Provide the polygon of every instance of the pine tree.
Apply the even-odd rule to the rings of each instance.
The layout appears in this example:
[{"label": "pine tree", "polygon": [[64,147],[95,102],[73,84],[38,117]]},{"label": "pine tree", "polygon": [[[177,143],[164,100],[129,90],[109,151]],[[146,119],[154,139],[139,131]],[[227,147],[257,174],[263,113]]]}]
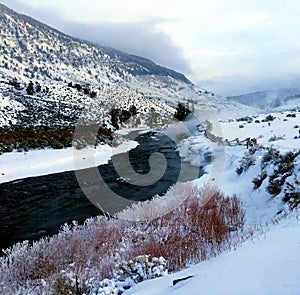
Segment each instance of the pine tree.
[{"label": "pine tree", "polygon": [[34,86],[32,81],[30,81],[28,85],[26,90],[28,95],[33,95],[34,91]]}]

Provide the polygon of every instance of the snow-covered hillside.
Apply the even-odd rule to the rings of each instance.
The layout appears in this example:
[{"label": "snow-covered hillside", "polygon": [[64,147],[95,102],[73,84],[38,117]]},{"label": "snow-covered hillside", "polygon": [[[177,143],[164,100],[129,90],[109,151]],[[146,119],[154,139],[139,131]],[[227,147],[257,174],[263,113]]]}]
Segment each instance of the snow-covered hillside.
[{"label": "snow-covered hillside", "polygon": [[[183,294],[194,295],[251,295],[255,294],[260,295],[295,295],[299,294],[300,246],[300,229],[299,222],[294,217],[278,225],[274,226],[263,234],[248,241],[236,249],[212,259],[193,266],[183,271],[159,278],[141,283],[122,294],[131,295],[179,295]],[[173,281],[178,279],[190,277],[189,276],[193,277],[182,281],[173,286]]]},{"label": "snow-covered hillside", "polygon": [[[107,128],[111,127],[110,111],[114,108],[122,109],[128,111],[131,105],[135,105],[138,110],[138,114],[131,125],[165,125],[173,119],[174,109],[179,102],[188,105],[193,108],[192,102],[197,104],[197,107],[205,111],[212,109],[218,111],[227,108],[238,110],[245,110],[240,104],[228,101],[194,85],[183,75],[172,70],[157,65],[146,59],[124,53],[120,51],[83,41],[64,34],[27,16],[21,15],[0,4],[0,78],[1,82],[0,93],[0,122],[1,126],[8,125],[75,125],[83,116],[86,122],[103,125]],[[33,81],[33,91],[28,91],[29,81]],[[157,122],[150,121],[155,117]]]},{"label": "snow-covered hillside", "polygon": [[[194,182],[200,187],[207,182],[217,185],[226,195],[236,195],[242,202],[245,213],[245,221],[243,233],[238,244],[233,246],[232,250],[217,257],[189,267],[185,270],[139,284],[124,293],[130,295],[145,294],[149,295],[182,294],[228,294],[232,295],[255,294],[279,294],[284,295],[299,294],[300,270],[300,233],[299,210],[296,206],[300,205],[300,131],[299,120],[300,112],[293,111],[260,115],[253,117],[231,119],[220,121],[220,128],[214,128],[212,133],[222,129],[223,145],[228,138],[230,145],[223,146],[224,160],[222,174],[217,183],[209,177],[214,163],[206,167],[207,174]],[[182,157],[196,165],[199,150],[201,154],[213,150],[213,143],[204,139],[203,128],[199,132],[182,142],[180,148]],[[236,138],[241,141],[247,137],[258,137],[258,144],[254,149],[243,145],[237,145]],[[173,281],[182,278],[187,278],[174,285]]]},{"label": "snow-covered hillside", "polygon": [[274,90],[256,92],[242,95],[226,97],[231,100],[236,101],[249,106],[256,107],[266,110],[273,111],[281,109],[282,110],[287,110],[293,108],[293,101],[298,100],[294,106],[299,105],[299,96],[300,90],[295,88],[283,88],[279,89],[272,89]]},{"label": "snow-covered hillside", "polygon": [[0,6],[1,38],[0,42],[2,75],[14,75],[14,77],[31,79],[57,81],[75,81],[83,83],[91,83],[98,84],[102,82],[106,83],[110,82],[112,83],[125,80],[131,76],[149,74],[169,76],[187,83],[190,83],[183,75],[171,70],[159,66],[148,60],[121,52],[117,50],[90,43],[71,37],[56,30],[25,15],[21,15],[1,4]]},{"label": "snow-covered hillside", "polygon": [[[246,207],[253,208],[248,213],[248,222],[267,222],[275,216],[277,212],[284,209],[284,204],[282,201],[284,194],[289,188],[288,182],[297,188],[300,175],[299,156],[294,159],[295,163],[289,174],[282,173],[281,179],[285,179],[281,185],[282,189],[278,193],[273,195],[267,192],[267,187],[270,183],[269,179],[274,172],[280,170],[277,164],[284,163],[283,158],[278,158],[280,154],[284,155],[290,152],[296,155],[300,150],[300,127],[299,120],[300,112],[286,112],[267,114],[263,114],[252,117],[245,117],[233,119],[222,120],[212,127],[212,133],[220,138],[219,142],[213,143],[204,136],[203,129],[189,138],[182,141],[180,145],[180,154],[185,160],[190,162],[194,165],[199,165],[199,154],[211,153],[210,156],[214,159],[211,164],[205,167],[207,174],[196,181],[201,185],[210,179],[210,174],[215,170],[214,161],[219,164],[218,171],[219,177],[214,184],[221,188],[226,194],[231,195],[235,194],[240,197]],[[256,138],[257,144],[254,149],[246,147],[246,138]],[[252,180],[261,177],[262,181],[260,185],[255,189],[255,185]],[[273,206],[267,206],[271,211],[266,212],[267,208],[262,205],[267,201]],[[218,152],[223,154],[222,162],[220,162]]]},{"label": "snow-covered hillside", "polygon": [[[154,211],[144,210],[155,215],[157,206],[174,202],[176,215],[171,210],[159,220],[148,218],[145,223],[130,223],[122,215],[133,211],[123,211],[116,219],[101,217],[89,220],[83,225],[65,226],[58,235],[37,242],[32,247],[25,242],[6,252],[7,258],[0,258],[0,290],[11,290],[12,294],[52,294],[54,288],[78,290],[79,280],[83,291],[88,289],[86,279],[102,280],[104,275],[111,279],[114,263],[120,259],[131,259],[152,253],[139,253],[140,249],[156,254],[167,244],[174,246],[164,253],[175,257],[171,270],[186,269],[160,278],[135,285],[123,294],[228,294],[232,295],[251,294],[265,294],[300,295],[300,226],[298,214],[300,203],[300,101],[298,94],[284,99],[270,112],[243,105],[236,101],[225,99],[207,90],[196,86],[183,75],[155,64],[149,60],[68,36],[27,16],[21,15],[0,4],[0,183],[25,177],[74,169],[72,149],[74,130],[84,126],[95,126],[102,131],[94,135],[93,147],[95,166],[107,162],[112,155],[135,147],[137,143],[120,141],[118,137],[134,128],[161,130],[177,144],[182,160],[204,170],[205,174],[189,183],[178,183],[165,195],[143,203]],[[183,124],[184,134],[174,122],[174,114],[179,103],[193,112]],[[216,203],[200,215],[210,218],[193,219],[209,202],[211,195],[200,200],[203,187],[216,196]],[[226,239],[217,241],[213,229],[219,219]],[[76,141],[82,152],[91,151],[91,147],[85,147],[84,136]],[[200,245],[200,254],[194,255],[186,241]],[[231,204],[236,211],[219,206],[217,196],[226,204]],[[77,168],[86,168],[86,157],[82,154]],[[226,214],[234,218],[237,211],[240,218],[234,227]],[[189,199],[192,195],[198,207],[192,207]],[[173,286],[173,280],[191,276]],[[113,143],[122,144],[118,147],[112,148]],[[116,295],[111,290],[104,295]],[[171,196],[176,196],[178,203],[173,201]],[[181,261],[185,254],[187,263]],[[101,294],[93,291],[89,295]],[[168,231],[172,227],[178,231]]]},{"label": "snow-covered hillside", "polygon": [[[185,269],[159,278],[139,283],[122,294],[147,294],[151,295],[166,294],[228,294],[232,295],[251,294],[268,294],[295,295],[299,294],[300,246],[299,236],[300,232],[299,214],[300,196],[300,156],[299,111],[291,111],[234,118],[233,113],[231,118],[213,122],[212,128],[208,131],[208,122],[203,122],[197,127],[197,131],[179,145],[181,156],[195,165],[200,165],[195,159],[201,154],[212,152],[212,163],[204,167],[207,173],[192,183],[201,189],[205,183],[218,186],[225,195],[231,196],[235,195],[241,203],[245,214],[243,227],[239,232],[233,231],[233,239],[216,253],[197,264],[190,260]],[[94,289],[104,290],[111,295],[117,294],[117,288],[112,285],[113,281],[109,280],[100,283],[93,276],[92,281],[97,283],[89,294],[101,294]],[[83,235],[80,227],[72,231],[68,229],[60,234],[63,237],[75,238],[78,242]],[[148,238],[142,234],[146,229],[142,227],[139,231],[134,233],[137,240],[143,245],[143,241]],[[245,145],[244,138],[258,138],[257,146],[251,147]],[[171,257],[177,258],[181,255],[180,244],[175,244]],[[211,178],[217,162],[220,179]],[[170,191],[175,195],[185,196],[184,189],[178,191],[174,188]],[[28,251],[32,251],[25,245],[20,245],[14,251]],[[151,240],[146,253],[137,252],[142,255],[151,253],[154,241]],[[219,142],[213,142],[206,137],[210,134],[215,134]],[[170,196],[165,199],[154,199],[155,204],[164,204]],[[160,247],[164,247],[168,241],[162,240]],[[116,226],[113,220],[109,220],[110,226]],[[174,280],[185,279],[173,285]],[[84,240],[88,231],[84,228]],[[43,287],[38,282],[37,290]],[[22,292],[31,292],[24,287]],[[192,236],[191,241],[195,241],[196,236]],[[70,275],[74,281],[74,271]],[[90,221],[92,230],[94,221]],[[53,243],[60,237],[54,237]],[[221,156],[221,162],[217,156]],[[137,238],[141,234],[143,238]],[[38,243],[34,249],[38,249]]]}]

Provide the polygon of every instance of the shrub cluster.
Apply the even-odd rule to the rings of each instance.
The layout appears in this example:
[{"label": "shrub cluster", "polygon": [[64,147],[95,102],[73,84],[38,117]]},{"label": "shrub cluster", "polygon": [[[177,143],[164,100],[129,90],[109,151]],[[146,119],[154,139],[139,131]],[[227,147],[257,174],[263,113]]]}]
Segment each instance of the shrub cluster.
[{"label": "shrub cluster", "polygon": [[271,142],[280,140],[284,140],[285,139],[285,135],[273,135],[273,136],[269,138],[268,142]]},{"label": "shrub cluster", "polygon": [[300,152],[289,152],[283,155],[279,155],[279,156],[278,160],[273,164],[276,164],[276,167],[273,172],[269,177],[269,184],[267,187],[267,191],[272,195],[278,195],[281,191],[282,187],[285,182],[286,178],[292,175],[294,168],[294,164],[293,162],[296,157],[300,154]]},{"label": "shrub cluster", "polygon": [[92,98],[95,98],[97,96],[97,92],[96,92],[92,90],[91,91],[88,85],[83,85],[82,87],[82,85],[78,83],[72,84],[74,83],[70,82],[66,85],[69,87],[74,88],[79,92],[84,91],[82,92],[86,95],[88,95]]},{"label": "shrub cluster", "polygon": [[263,156],[261,162],[261,168],[264,169],[267,167],[270,162],[272,162],[276,164],[278,163],[280,156],[280,152],[276,149],[272,147],[268,147],[267,146],[266,151]]},{"label": "shrub cluster", "polygon": [[284,187],[284,192],[283,201],[288,203],[291,210],[297,207],[300,203],[300,183],[296,177],[292,183],[286,180],[293,175],[295,167],[294,160],[300,155],[300,151],[294,152],[288,152],[282,155],[278,150],[272,147],[267,147],[266,151],[261,160],[261,174],[253,179],[254,189],[258,189],[262,184],[264,180],[268,178],[268,183],[266,187],[267,192],[272,195],[275,196],[281,193]]},{"label": "shrub cluster", "polygon": [[254,156],[256,149],[252,148],[250,150],[245,153],[243,157],[240,161],[240,166],[236,168],[236,173],[239,175],[246,171],[251,167],[249,166],[255,165],[255,158]]},{"label": "shrub cluster", "polygon": [[130,117],[135,115],[137,114],[137,110],[136,106],[132,105],[129,108],[129,110],[113,108],[110,113],[112,126],[118,130],[120,127],[119,128],[119,123],[121,124],[127,121]]},{"label": "shrub cluster", "polygon": [[[0,127],[0,154],[6,152],[10,152],[14,150],[23,151],[27,151],[30,149],[37,149],[49,147],[56,149],[71,147],[73,143],[80,148],[89,144],[89,138],[93,138],[93,144],[97,144],[103,142],[112,141],[112,131],[98,126],[90,126],[77,126],[77,134],[75,142],[73,140],[75,126],[58,126],[54,127],[44,126],[38,126],[26,128],[21,126],[7,127]],[[97,130],[98,134],[92,134],[92,130]]]},{"label": "shrub cluster", "polygon": [[286,183],[286,187],[283,199],[283,201],[287,202],[289,206],[290,210],[292,210],[296,208],[300,203],[300,182],[296,177],[293,184],[288,182]]},{"label": "shrub cluster", "polygon": [[138,230],[131,233],[129,242],[131,250],[132,256],[136,256],[143,253],[147,253],[157,257],[162,256],[167,260],[167,266],[170,271],[175,271],[186,267],[190,265],[210,258],[218,254],[223,251],[226,244],[230,244],[232,231],[236,231],[243,225],[244,219],[244,213],[237,197],[226,197],[216,189],[207,189],[202,192],[196,190],[176,209],[158,218],[146,223],[140,223],[136,225]]},{"label": "shrub cluster", "polygon": [[245,117],[238,118],[237,117],[236,122],[243,122],[252,123],[253,122],[253,118],[249,116],[245,116]]},{"label": "shrub cluster", "polygon": [[266,170],[263,169],[261,172],[261,174],[253,179],[254,188],[255,190],[259,188],[262,184],[263,182],[267,177],[268,176]]},{"label": "shrub cluster", "polygon": [[270,122],[276,119],[277,118],[271,115],[267,115],[269,116],[265,116],[267,117],[261,121],[263,122]]},{"label": "shrub cluster", "polygon": [[[207,188],[201,191],[195,188],[189,196],[183,196],[184,202],[175,209],[156,219],[145,221],[133,221],[118,219],[108,219],[102,216],[89,219],[81,226],[75,223],[71,226],[65,225],[58,234],[50,238],[44,238],[30,245],[27,241],[17,244],[10,248],[5,250],[6,255],[2,258],[0,266],[0,293],[7,294],[69,294],[79,294],[91,292],[93,288],[101,288],[109,284],[109,281],[101,282],[107,278],[116,285],[116,281],[127,282],[127,277],[134,283],[163,274],[167,268],[172,271],[178,270],[194,263],[210,258],[231,247],[236,233],[243,226],[244,214],[239,201],[236,197],[226,197],[216,189]],[[153,211],[158,203],[147,202],[148,209],[144,206],[139,209]],[[166,261],[162,258],[153,257],[164,257]],[[130,261],[133,257],[137,258]]]}]

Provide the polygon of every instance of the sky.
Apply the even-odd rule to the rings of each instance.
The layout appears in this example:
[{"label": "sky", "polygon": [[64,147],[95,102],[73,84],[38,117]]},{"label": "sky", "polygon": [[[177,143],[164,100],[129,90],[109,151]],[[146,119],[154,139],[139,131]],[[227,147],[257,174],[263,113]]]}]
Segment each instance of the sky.
[{"label": "sky", "polygon": [[297,88],[300,82],[300,0],[287,0],[283,1],[275,0],[184,0],[49,0],[45,1],[35,0],[0,0],[4,4],[17,11],[31,16],[70,35],[122,50],[129,53],[145,57],[159,64],[183,73],[193,82],[216,93],[224,96],[241,94],[263,90],[290,87]]}]

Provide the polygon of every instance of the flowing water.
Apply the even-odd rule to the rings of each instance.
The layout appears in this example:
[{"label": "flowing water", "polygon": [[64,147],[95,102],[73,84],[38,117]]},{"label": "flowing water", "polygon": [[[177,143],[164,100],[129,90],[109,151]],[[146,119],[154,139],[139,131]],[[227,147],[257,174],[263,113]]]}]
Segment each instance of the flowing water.
[{"label": "flowing water", "polygon": [[[58,173],[36,177],[31,177],[6,183],[0,184],[0,218],[1,222],[0,237],[0,248],[3,248],[23,240],[32,240],[37,239],[43,236],[56,234],[63,223],[77,220],[80,224],[87,218],[104,213],[93,205],[85,195],[79,185],[74,171],[68,172]],[[159,152],[163,154],[166,160],[167,164],[166,170],[161,179],[152,185],[142,186],[134,185],[127,182],[119,176],[115,169],[112,160],[107,164],[98,167],[100,173],[108,187],[116,193],[127,199],[141,201],[152,198],[156,194],[164,194],[172,184],[176,183],[182,166],[182,162],[176,149],[175,143],[162,133],[155,133],[151,132],[140,135],[135,139],[140,143],[137,147],[129,152],[130,162],[134,170],[141,174],[148,173],[150,168],[149,163],[149,156],[155,152]],[[195,169],[199,178],[203,173],[201,169],[194,167],[189,167],[190,170]],[[122,153],[113,157],[121,157]],[[81,171],[88,173],[88,169]]]}]

